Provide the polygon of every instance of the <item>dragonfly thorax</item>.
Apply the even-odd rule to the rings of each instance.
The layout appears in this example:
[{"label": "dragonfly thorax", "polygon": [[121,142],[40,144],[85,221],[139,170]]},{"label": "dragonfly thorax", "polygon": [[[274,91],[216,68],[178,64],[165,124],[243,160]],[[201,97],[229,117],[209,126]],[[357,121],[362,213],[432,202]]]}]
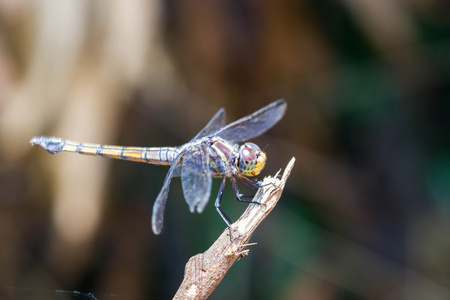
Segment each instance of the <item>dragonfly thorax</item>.
[{"label": "dragonfly thorax", "polygon": [[255,144],[250,142],[248,142],[242,145],[241,145],[239,149],[238,166],[240,173],[247,176],[255,176],[259,174],[264,167],[266,162],[266,156],[264,152]]}]

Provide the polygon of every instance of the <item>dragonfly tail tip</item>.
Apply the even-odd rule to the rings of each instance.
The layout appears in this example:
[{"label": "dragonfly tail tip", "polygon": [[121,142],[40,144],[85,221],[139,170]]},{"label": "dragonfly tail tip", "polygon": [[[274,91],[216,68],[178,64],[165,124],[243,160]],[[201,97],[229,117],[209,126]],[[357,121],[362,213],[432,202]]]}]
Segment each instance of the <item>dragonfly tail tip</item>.
[{"label": "dragonfly tail tip", "polygon": [[38,138],[40,138],[36,136],[32,138],[29,142],[30,144],[34,146],[35,145],[38,143]]},{"label": "dragonfly tail tip", "polygon": [[37,146],[42,148],[49,152],[49,153],[54,154],[59,152],[63,150],[64,142],[62,139],[54,137],[38,136],[36,136],[31,139],[29,143],[33,146]]}]

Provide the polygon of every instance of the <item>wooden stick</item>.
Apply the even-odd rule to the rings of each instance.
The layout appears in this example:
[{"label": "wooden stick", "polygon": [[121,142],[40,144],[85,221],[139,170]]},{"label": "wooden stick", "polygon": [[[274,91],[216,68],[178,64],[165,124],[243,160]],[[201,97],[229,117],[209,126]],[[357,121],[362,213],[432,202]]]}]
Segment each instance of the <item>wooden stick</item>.
[{"label": "wooden stick", "polygon": [[227,228],[206,252],[191,257],[186,265],[184,278],[182,283],[173,299],[205,299],[210,295],[220,282],[234,262],[239,258],[246,256],[249,252],[249,249],[245,249],[252,234],[266,216],[270,213],[277,203],[280,198],[285,185],[286,181],[290,174],[296,158],[292,158],[285,170],[281,179],[276,178],[278,174],[274,177],[269,177],[265,178],[260,189],[255,196],[254,200],[266,204],[250,204],[241,217],[236,222],[231,225],[232,238],[230,238],[229,229]]}]

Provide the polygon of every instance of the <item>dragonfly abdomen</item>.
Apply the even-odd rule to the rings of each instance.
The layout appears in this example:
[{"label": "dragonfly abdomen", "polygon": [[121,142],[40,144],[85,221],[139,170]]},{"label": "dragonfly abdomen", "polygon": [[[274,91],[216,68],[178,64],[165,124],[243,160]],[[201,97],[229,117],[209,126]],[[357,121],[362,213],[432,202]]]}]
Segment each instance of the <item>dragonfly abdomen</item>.
[{"label": "dragonfly abdomen", "polygon": [[56,137],[39,136],[31,139],[30,143],[35,146],[38,146],[53,154],[63,151],[111,158],[162,165],[171,165],[178,153],[177,148],[171,147],[131,147],[83,143],[76,142]]}]

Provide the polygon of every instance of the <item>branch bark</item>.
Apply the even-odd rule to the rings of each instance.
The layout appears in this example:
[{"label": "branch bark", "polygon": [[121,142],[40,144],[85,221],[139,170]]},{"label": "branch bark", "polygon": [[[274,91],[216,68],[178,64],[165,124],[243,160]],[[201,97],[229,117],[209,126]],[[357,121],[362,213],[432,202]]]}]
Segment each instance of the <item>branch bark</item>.
[{"label": "branch bark", "polygon": [[232,238],[230,239],[228,227],[207,251],[191,257],[186,265],[184,279],[173,299],[205,299],[210,295],[220,282],[234,262],[239,258],[248,254],[249,249],[245,249],[252,234],[266,216],[270,213],[277,203],[280,198],[286,182],[294,165],[295,158],[292,158],[285,170],[281,179],[274,177],[268,177],[263,180],[262,187],[257,191],[254,200],[265,204],[266,205],[254,204],[250,204],[243,214],[236,222],[231,225]]}]

